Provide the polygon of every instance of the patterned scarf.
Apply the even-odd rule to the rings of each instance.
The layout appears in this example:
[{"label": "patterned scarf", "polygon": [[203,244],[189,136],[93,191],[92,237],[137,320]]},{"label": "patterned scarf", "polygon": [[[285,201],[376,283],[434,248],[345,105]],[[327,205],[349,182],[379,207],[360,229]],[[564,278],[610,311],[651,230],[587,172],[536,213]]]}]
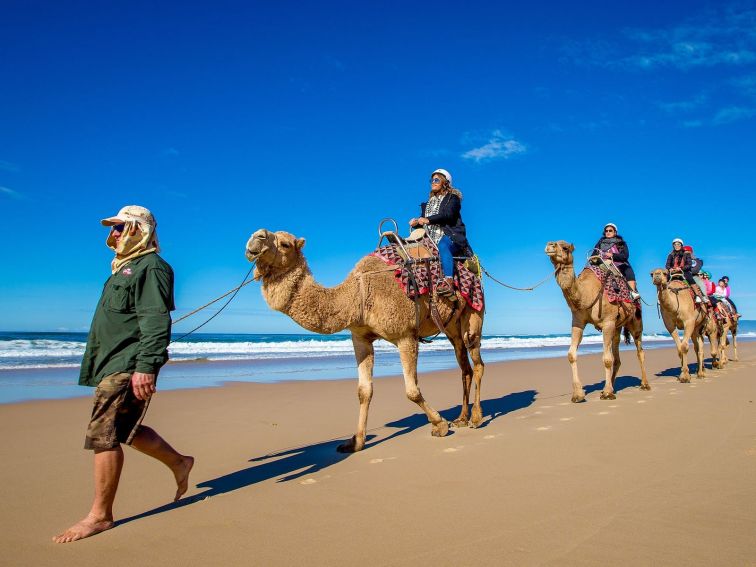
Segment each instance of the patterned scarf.
[{"label": "patterned scarf", "polygon": [[[429,199],[426,206],[425,215],[426,218],[439,212],[444,195],[432,195]],[[428,235],[434,242],[437,245],[443,236],[443,229],[438,225],[428,224],[425,228]]]}]

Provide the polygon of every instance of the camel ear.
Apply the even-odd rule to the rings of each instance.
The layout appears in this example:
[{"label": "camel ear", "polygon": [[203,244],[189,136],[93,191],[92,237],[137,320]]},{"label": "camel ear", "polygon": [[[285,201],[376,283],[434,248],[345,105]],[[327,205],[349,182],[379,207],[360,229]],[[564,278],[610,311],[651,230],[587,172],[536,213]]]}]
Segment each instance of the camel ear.
[{"label": "camel ear", "polygon": [[571,243],[569,248],[570,252],[573,252],[575,249],[574,245],[572,244]]},{"label": "camel ear", "polygon": [[300,250],[304,247],[305,243],[306,242],[304,238],[299,238],[295,241],[295,245],[298,250]]}]

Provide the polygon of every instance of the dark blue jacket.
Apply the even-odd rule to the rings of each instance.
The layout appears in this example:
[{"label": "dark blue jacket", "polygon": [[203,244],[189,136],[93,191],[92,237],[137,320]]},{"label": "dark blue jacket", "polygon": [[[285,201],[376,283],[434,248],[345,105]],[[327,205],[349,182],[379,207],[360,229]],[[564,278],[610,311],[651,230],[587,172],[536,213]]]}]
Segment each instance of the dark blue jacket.
[{"label": "dark blue jacket", "polygon": [[461,217],[461,198],[456,192],[452,191],[444,196],[438,214],[426,216],[427,201],[421,204],[421,216],[428,218],[430,224],[439,225],[442,229],[443,233],[450,238],[453,243],[460,249],[460,253],[467,254],[473,253],[466,238],[466,228]]}]

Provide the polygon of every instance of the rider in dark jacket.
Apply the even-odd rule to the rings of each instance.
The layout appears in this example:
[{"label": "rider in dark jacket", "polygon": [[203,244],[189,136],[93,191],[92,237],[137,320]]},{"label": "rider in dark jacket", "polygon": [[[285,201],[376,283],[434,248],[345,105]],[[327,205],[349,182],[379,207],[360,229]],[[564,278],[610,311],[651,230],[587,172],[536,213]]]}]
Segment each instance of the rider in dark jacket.
[{"label": "rider in dark jacket", "polygon": [[640,295],[637,290],[636,276],[629,262],[629,249],[624,239],[618,234],[616,225],[612,223],[607,223],[604,228],[604,234],[595,245],[592,254],[599,256],[605,259],[611,259],[627,282],[631,290],[631,296],[635,299],[639,299]]},{"label": "rider in dark jacket", "polygon": [[472,252],[466,237],[466,228],[461,217],[461,203],[462,195],[460,191],[452,186],[452,176],[446,169],[437,169],[431,175],[431,190],[428,201],[421,204],[421,216],[410,220],[409,224],[413,227],[424,227],[428,236],[434,241],[439,251],[439,257],[444,275],[444,279],[438,290],[441,295],[453,295],[454,256],[471,256]]},{"label": "rider in dark jacket", "polygon": [[668,257],[665,265],[667,270],[671,274],[676,271],[681,272],[687,282],[693,290],[696,296],[695,302],[699,304],[702,300],[707,300],[706,296],[700,288],[693,277],[691,270],[693,266],[693,262],[691,253],[685,250],[683,241],[679,238],[675,238],[672,243],[673,248]]}]

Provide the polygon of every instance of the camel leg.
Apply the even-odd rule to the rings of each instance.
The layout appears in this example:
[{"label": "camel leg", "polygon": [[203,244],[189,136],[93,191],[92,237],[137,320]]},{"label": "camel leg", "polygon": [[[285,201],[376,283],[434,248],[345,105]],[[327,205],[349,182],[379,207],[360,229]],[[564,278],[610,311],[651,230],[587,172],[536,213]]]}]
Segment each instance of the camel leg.
[{"label": "camel leg", "polygon": [[736,326],[731,328],[732,339],[733,345],[733,359],[734,361],[738,361],[737,345],[737,328]]},{"label": "camel leg", "polygon": [[700,379],[706,376],[704,361],[704,354],[703,337],[699,332],[694,330],[692,338],[694,350],[696,355],[697,363],[697,371],[696,376]]},{"label": "camel leg", "polygon": [[720,359],[723,367],[729,360],[727,353],[727,335],[729,331],[729,327],[725,324],[722,329],[722,331],[719,342],[719,347]]},{"label": "camel leg", "polygon": [[458,364],[462,372],[462,381],[463,393],[460,416],[452,422],[451,426],[458,427],[467,426],[469,417],[468,410],[470,388],[472,381],[472,368],[469,361],[468,352],[460,337],[449,338],[453,345]]},{"label": "camel leg", "polygon": [[571,344],[567,356],[572,372],[572,388],[573,390],[571,402],[575,403],[582,402],[585,400],[585,392],[579,378],[577,364],[577,354],[578,348],[583,336],[584,327],[576,326],[573,322],[571,337]]},{"label": "camel leg", "polygon": [[358,387],[358,397],[360,406],[357,432],[351,439],[338,446],[337,451],[346,453],[359,451],[363,449],[365,441],[369,406],[372,398],[373,390],[372,377],[374,361],[374,352],[373,341],[364,337],[352,334],[352,339],[356,361],[357,361],[359,378]]},{"label": "camel leg", "polygon": [[399,340],[397,344],[403,369],[403,373],[405,382],[405,391],[408,398],[419,406],[425,413],[432,425],[432,436],[444,437],[448,432],[449,427],[448,423],[436,410],[429,406],[423,397],[418,386],[417,375],[418,345],[418,341],[413,337],[407,337]]},{"label": "camel leg", "polygon": [[605,370],[605,383],[601,394],[600,399],[605,400],[612,400],[616,399],[613,386],[613,378],[612,373],[614,365],[613,344],[618,335],[618,330],[613,323],[607,324],[603,327],[603,362]]},{"label": "camel leg", "polygon": [[481,348],[480,339],[480,334],[474,344],[470,346],[470,355],[472,359],[474,368],[473,372],[473,376],[475,384],[475,393],[472,411],[472,417],[470,427],[476,428],[483,422],[483,416],[481,404],[481,384],[485,366],[482,360],[480,352]]},{"label": "camel leg", "polygon": [[621,338],[621,330],[615,334],[612,343],[612,351],[613,359],[612,374],[611,379],[612,389],[614,389],[615,382],[621,363],[619,347],[620,342]]},{"label": "camel leg", "polygon": [[685,383],[690,382],[690,377],[687,365],[688,339],[687,333],[683,332],[683,338],[681,339],[676,329],[671,334],[675,342],[680,362],[680,374],[678,378],[679,381]]},{"label": "camel leg", "polygon": [[650,390],[651,388],[649,383],[648,383],[645,365],[645,354],[642,347],[642,327],[632,332],[634,341],[636,348],[636,352],[641,372],[641,383],[640,390]]}]

